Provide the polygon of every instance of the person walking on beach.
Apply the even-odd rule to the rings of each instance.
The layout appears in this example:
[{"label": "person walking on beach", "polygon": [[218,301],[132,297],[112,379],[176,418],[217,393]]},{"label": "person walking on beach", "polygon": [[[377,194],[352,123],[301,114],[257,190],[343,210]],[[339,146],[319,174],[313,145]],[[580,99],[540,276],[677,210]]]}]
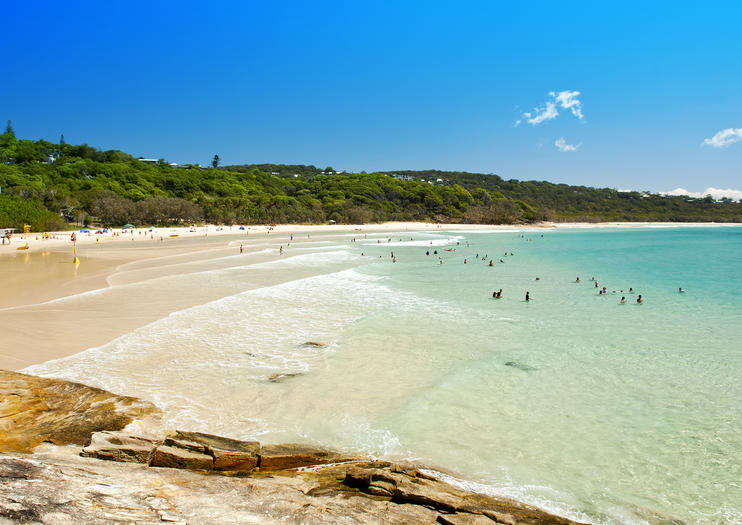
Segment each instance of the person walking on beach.
[{"label": "person walking on beach", "polygon": [[240,248],[240,252],[242,255],[243,251],[243,246],[241,243]]}]

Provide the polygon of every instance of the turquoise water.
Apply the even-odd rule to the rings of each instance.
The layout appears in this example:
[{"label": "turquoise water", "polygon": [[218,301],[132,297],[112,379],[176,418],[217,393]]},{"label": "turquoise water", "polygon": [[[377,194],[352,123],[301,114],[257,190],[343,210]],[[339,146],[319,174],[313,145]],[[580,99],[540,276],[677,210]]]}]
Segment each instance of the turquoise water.
[{"label": "turquoise water", "polygon": [[[295,245],[281,260],[222,268],[209,271],[209,278],[237,284],[242,276],[276,272],[301,273],[302,278],[247,291],[179,312],[83,354],[29,368],[30,372],[64,377],[151,399],[168,410],[169,425],[266,441],[300,441],[332,445],[384,457],[417,460],[448,472],[469,488],[526,501],[576,519],[605,523],[657,523],[674,519],[697,523],[742,523],[742,276],[742,227],[661,228],[611,230],[526,230],[519,232],[412,232],[339,236],[324,245]],[[274,373],[298,374],[278,383],[267,380]],[[329,343],[321,349],[301,345],[309,339]],[[591,280],[593,276],[609,293],[601,297]],[[493,290],[503,288],[503,299],[492,299]]]}]

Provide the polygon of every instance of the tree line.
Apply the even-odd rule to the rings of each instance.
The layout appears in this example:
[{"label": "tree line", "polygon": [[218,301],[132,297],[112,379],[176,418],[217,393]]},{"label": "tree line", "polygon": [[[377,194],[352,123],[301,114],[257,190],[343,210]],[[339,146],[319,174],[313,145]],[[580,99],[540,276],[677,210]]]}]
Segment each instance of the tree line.
[{"label": "tree line", "polygon": [[119,150],[104,151],[85,145],[68,145],[61,136],[59,143],[17,139],[10,124],[0,138],[0,226],[20,228],[27,223],[35,230],[51,230],[91,223],[104,226],[189,224],[202,221],[220,224],[319,223],[331,222],[356,224],[386,221],[427,221],[469,223],[525,223],[544,220],[742,220],[742,205],[653,196],[646,197],[634,192],[626,194],[610,190],[528,181],[505,181],[498,176],[458,172],[338,173],[330,167],[320,169],[313,166],[267,164],[219,167],[219,157],[215,156],[210,167],[174,167],[163,161],[153,164],[143,162]]}]

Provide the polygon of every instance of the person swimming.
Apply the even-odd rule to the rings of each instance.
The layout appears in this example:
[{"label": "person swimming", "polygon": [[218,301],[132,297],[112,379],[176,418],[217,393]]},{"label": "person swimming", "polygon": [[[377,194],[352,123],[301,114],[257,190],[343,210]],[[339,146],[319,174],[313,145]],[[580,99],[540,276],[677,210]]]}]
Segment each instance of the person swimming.
[{"label": "person swimming", "polygon": [[638,295],[637,302],[638,304],[642,304],[643,302],[642,295],[640,295],[642,294]]},{"label": "person swimming", "polygon": [[626,301],[624,296],[622,296],[620,302],[620,304],[625,304]]},{"label": "person swimming", "polygon": [[576,283],[580,283],[581,281],[579,276],[577,276],[575,281]]},{"label": "person swimming", "polygon": [[679,287],[678,290],[679,293],[685,293],[685,291],[681,288],[683,287]]}]

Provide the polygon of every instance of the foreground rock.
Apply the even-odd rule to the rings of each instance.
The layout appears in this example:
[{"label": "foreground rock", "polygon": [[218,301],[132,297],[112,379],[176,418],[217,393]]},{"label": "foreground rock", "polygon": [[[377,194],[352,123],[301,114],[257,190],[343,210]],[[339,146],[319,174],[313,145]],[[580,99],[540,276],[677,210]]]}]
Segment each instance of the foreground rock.
[{"label": "foreground rock", "polygon": [[[576,523],[520,503],[462,491],[408,466],[351,457],[335,451],[298,444],[265,445],[197,432],[176,431],[163,436],[142,436],[120,430],[134,418],[159,416],[159,410],[149,403],[78,384],[0,371],[0,453],[0,487],[0,523],[171,523],[394,524],[428,524],[477,525],[495,523],[514,524],[569,524]],[[42,442],[83,445],[62,447],[41,445],[30,456],[13,451],[27,451]]]},{"label": "foreground rock", "polygon": [[51,442],[58,445],[87,443],[92,433],[103,430],[120,430],[135,419],[160,414],[160,410],[150,403],[136,398],[116,395],[104,390],[76,383],[53,379],[41,378],[15,372],[0,370],[0,450],[25,452],[44,442]]},{"label": "foreground rock", "polygon": [[322,466],[310,471],[285,471],[255,474],[248,477],[205,475],[187,470],[166,468],[150,468],[143,464],[103,461],[78,456],[78,448],[42,446],[34,455],[0,454],[0,521],[58,524],[75,523],[176,523],[345,524],[429,525],[435,523],[460,525],[505,524],[570,524],[575,523],[518,503],[501,501],[464,492],[421,475],[414,470],[385,462],[373,462]]}]

